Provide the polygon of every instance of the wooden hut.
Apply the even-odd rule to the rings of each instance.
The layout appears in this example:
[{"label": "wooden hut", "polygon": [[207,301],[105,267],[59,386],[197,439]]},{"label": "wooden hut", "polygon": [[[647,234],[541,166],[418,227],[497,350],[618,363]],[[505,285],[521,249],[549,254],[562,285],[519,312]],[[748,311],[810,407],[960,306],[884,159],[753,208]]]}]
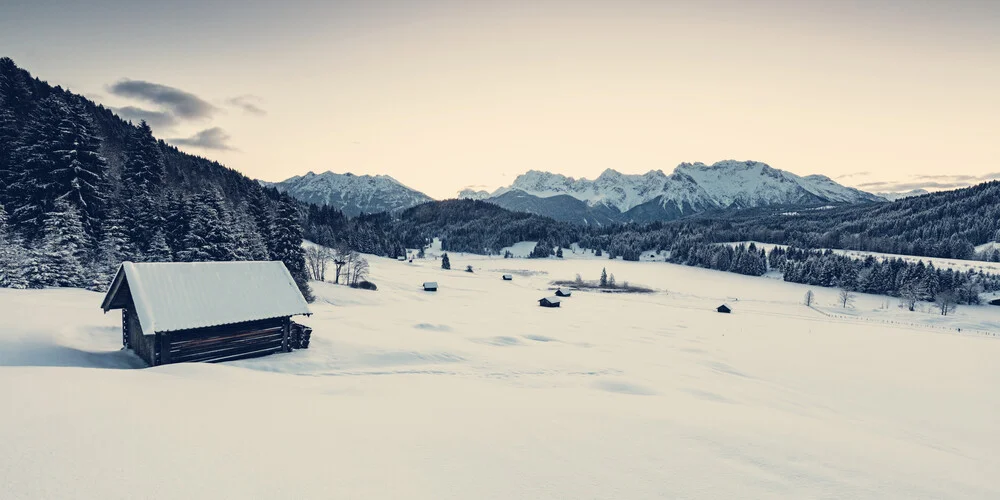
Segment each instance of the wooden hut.
[{"label": "wooden hut", "polygon": [[503,274],[502,277],[503,280],[507,281],[511,281],[513,278],[511,274]]},{"label": "wooden hut", "polygon": [[122,309],[122,335],[124,347],[131,349],[151,366],[181,362],[212,362],[232,360],[291,351],[291,316],[311,314],[305,301],[294,280],[282,262],[125,263],[120,267],[101,305],[105,313],[114,309]]},{"label": "wooden hut", "polygon": [[438,286],[437,282],[424,282],[423,285],[423,290],[425,291],[436,292],[438,288]]},{"label": "wooden hut", "polygon": [[717,312],[722,313],[731,313],[731,309],[725,304],[718,306],[717,308]]},{"label": "wooden hut", "polygon": [[564,291],[560,288],[556,290],[555,295],[558,297],[570,297],[573,293],[569,291]]},{"label": "wooden hut", "polygon": [[550,297],[539,299],[539,305],[542,307],[560,307],[560,298],[552,296],[554,297]]}]

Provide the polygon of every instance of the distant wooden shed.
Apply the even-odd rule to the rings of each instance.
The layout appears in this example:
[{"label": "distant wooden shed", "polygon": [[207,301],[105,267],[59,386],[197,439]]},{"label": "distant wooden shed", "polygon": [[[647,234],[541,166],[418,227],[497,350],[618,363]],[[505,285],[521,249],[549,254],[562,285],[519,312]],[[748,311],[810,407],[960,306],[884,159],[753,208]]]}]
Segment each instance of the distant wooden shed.
[{"label": "distant wooden shed", "polygon": [[722,313],[731,313],[731,309],[725,304],[718,306],[717,308],[717,312]]},{"label": "distant wooden shed", "polygon": [[560,307],[561,302],[559,298],[554,296],[550,297],[539,299],[539,305],[542,307]]},{"label": "distant wooden shed", "polygon": [[507,281],[511,281],[513,278],[511,274],[503,274],[502,277],[503,280]]},{"label": "distant wooden shed", "polygon": [[297,315],[311,315],[306,302],[283,262],[125,263],[120,267],[101,305],[104,311],[122,309],[122,346],[130,349],[151,366],[182,362],[213,362],[240,359],[291,350],[291,317]]},{"label": "distant wooden shed", "polygon": [[438,286],[437,282],[427,282],[423,283],[423,290],[426,291],[436,292],[438,288]]},{"label": "distant wooden shed", "polygon": [[556,290],[555,295],[558,297],[570,297],[573,293],[569,291],[563,291],[561,288]]}]

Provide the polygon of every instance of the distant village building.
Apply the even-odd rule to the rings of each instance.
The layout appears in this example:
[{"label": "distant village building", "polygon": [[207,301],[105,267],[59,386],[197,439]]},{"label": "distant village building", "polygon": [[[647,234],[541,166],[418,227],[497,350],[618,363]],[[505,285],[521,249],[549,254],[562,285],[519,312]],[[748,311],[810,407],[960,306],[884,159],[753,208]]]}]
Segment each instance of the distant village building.
[{"label": "distant village building", "polygon": [[725,304],[718,306],[717,308],[717,312],[722,313],[731,313],[731,309]]},{"label": "distant village building", "polygon": [[403,262],[407,260],[407,257],[404,255],[400,255],[402,256],[398,256],[397,259],[398,261]]},{"label": "distant village building", "polygon": [[538,301],[541,307],[560,307],[560,301],[559,297],[551,297],[543,298]]},{"label": "distant village building", "polygon": [[436,292],[438,288],[438,286],[437,282],[426,282],[424,283],[423,284],[423,290],[426,291],[431,291]]},{"label": "distant village building", "polygon": [[513,278],[511,274],[504,274],[503,276],[502,274],[502,279],[507,281],[511,281]]},{"label": "distant village building", "polygon": [[555,295],[558,297],[570,297],[572,293],[568,291],[564,291],[560,288],[556,290]]},{"label": "distant village building", "polygon": [[121,309],[123,347],[130,349],[151,366],[181,362],[226,361],[290,351],[293,346],[291,316],[311,314],[303,296],[283,262],[125,263],[120,267],[101,305],[105,313],[114,309]]}]

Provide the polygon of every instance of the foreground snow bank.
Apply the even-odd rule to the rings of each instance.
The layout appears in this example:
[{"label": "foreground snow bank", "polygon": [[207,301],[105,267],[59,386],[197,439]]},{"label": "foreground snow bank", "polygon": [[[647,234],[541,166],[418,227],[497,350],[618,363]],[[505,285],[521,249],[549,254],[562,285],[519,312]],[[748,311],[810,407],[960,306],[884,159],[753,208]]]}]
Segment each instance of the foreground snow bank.
[{"label": "foreground snow bank", "polygon": [[[816,289],[820,312],[798,304],[806,286],[657,263],[491,259],[452,254],[453,269],[472,264],[477,272],[443,271],[433,259],[408,263],[370,257],[378,293],[315,282],[314,317],[301,320],[315,329],[310,350],[218,365],[175,365],[139,370],[105,370],[138,366],[120,347],[119,316],[99,312],[100,294],[72,290],[0,291],[0,477],[5,498],[558,498],[998,498],[1000,433],[997,428],[1000,340],[987,336],[945,335],[926,328],[861,320],[878,314],[881,298],[860,296],[851,319],[830,318],[836,291]],[[651,296],[575,293],[559,310],[536,307],[552,279],[595,278],[605,266],[618,277],[661,290]],[[986,308],[962,308],[954,319],[997,331],[996,314]],[[422,281],[437,281],[441,288],[435,295],[420,290]],[[733,315],[716,314],[713,307],[724,301],[733,306]],[[513,282],[499,277],[515,270]]]}]

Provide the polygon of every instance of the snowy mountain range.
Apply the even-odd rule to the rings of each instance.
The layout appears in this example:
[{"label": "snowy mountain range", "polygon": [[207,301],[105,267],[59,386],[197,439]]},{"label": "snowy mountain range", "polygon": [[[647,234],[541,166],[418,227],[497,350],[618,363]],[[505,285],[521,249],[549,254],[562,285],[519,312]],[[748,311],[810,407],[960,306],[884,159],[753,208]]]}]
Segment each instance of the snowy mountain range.
[{"label": "snowy mountain range", "polygon": [[763,163],[750,161],[724,161],[709,165],[698,163],[682,163],[670,175],[658,170],[639,175],[623,174],[612,169],[605,170],[596,180],[578,179],[557,174],[532,170],[517,177],[510,186],[501,188],[486,196],[482,191],[463,191],[459,196],[490,201],[508,209],[548,215],[559,220],[602,224],[610,222],[668,220],[708,210],[776,205],[807,205],[837,203],[882,202],[884,198],[839,184],[827,177],[820,175],[801,176],[773,168]]},{"label": "snowy mountain range", "polygon": [[318,174],[311,171],[304,175],[292,177],[278,183],[260,182],[266,186],[272,186],[296,199],[310,203],[332,206],[350,216],[355,216],[361,213],[372,213],[403,210],[432,200],[429,196],[407,187],[388,175],[355,175],[351,173],[340,174],[329,171]]},{"label": "snowy mountain range", "polygon": [[914,197],[928,194],[929,192],[924,189],[915,189],[910,191],[900,192],[885,192],[875,193],[879,196],[889,201],[894,201],[906,198]]}]

